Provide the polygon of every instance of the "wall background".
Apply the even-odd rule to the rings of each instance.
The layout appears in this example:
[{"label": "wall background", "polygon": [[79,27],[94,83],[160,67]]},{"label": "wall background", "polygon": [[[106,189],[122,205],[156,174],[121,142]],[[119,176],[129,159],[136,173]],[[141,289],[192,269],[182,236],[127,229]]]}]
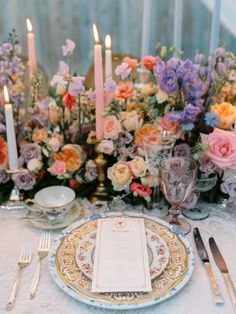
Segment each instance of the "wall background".
[{"label": "wall background", "polygon": [[[114,53],[132,54],[140,58],[141,46],[142,8],[144,0],[6,0],[0,0],[0,38],[1,42],[7,39],[9,31],[15,27],[23,49],[23,55],[27,56],[27,44],[26,25],[25,21],[27,17],[31,19],[36,36],[37,54],[37,59],[48,75],[52,75],[58,68],[58,61],[62,59],[61,48],[66,38],[70,38],[77,43],[73,64],[79,72],[85,75],[92,62],[93,48],[92,24],[95,23],[98,27],[100,39],[104,39],[106,34],[110,34],[112,38],[112,49]],[[197,49],[207,53],[209,48],[211,19],[211,11],[213,0],[184,0],[183,9],[183,48],[186,57],[192,58]],[[173,37],[173,24],[174,0],[152,0],[150,54],[155,54],[155,46],[158,41],[163,45],[171,45]],[[220,42],[225,44],[228,49],[236,52],[236,41],[233,34],[236,12],[231,12],[236,6],[227,7],[227,3],[232,5],[232,0],[222,0],[223,18],[227,23],[221,24]],[[232,15],[232,23],[228,19]],[[227,19],[227,9],[229,14]]]}]

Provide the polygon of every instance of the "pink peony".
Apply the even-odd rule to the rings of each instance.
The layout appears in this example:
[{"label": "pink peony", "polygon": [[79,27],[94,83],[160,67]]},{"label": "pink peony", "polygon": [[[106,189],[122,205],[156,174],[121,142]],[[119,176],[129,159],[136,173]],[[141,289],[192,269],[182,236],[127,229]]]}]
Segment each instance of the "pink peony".
[{"label": "pink peony", "polygon": [[104,138],[107,139],[112,139],[114,140],[118,138],[118,136],[122,129],[121,126],[120,121],[113,115],[111,115],[104,118]]},{"label": "pink peony", "polygon": [[142,65],[149,70],[152,70],[153,68],[156,64],[156,57],[150,56],[144,56],[142,60]]},{"label": "pink peony", "polygon": [[138,196],[143,197],[147,197],[151,195],[152,194],[152,190],[148,187],[136,182],[133,182],[130,187],[130,190],[133,192],[137,193]]},{"label": "pink peony", "polygon": [[214,131],[210,134],[209,135],[201,134],[201,136],[203,144],[207,145],[208,146],[208,150],[206,154],[210,159],[213,163],[221,169],[236,169],[236,135],[234,132],[222,130],[214,127]]},{"label": "pink peony", "polygon": [[65,164],[63,161],[56,160],[48,170],[51,174],[58,176],[62,176],[66,173],[66,169]]}]

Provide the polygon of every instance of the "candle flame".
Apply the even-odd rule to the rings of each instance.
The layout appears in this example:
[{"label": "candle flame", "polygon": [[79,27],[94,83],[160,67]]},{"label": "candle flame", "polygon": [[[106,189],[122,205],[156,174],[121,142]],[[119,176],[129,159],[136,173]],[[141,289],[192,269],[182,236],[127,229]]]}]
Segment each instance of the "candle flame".
[{"label": "candle flame", "polygon": [[111,39],[110,35],[106,35],[105,40],[105,45],[106,49],[110,49],[111,47]]},{"label": "candle flame", "polygon": [[4,95],[5,103],[9,103],[9,96],[8,91],[6,86],[4,86]]},{"label": "candle flame", "polygon": [[96,44],[99,43],[99,38],[97,28],[95,24],[93,24],[93,29],[94,39]]},{"label": "candle flame", "polygon": [[26,20],[27,28],[28,32],[32,32],[33,30],[33,29],[30,19],[27,18]]}]

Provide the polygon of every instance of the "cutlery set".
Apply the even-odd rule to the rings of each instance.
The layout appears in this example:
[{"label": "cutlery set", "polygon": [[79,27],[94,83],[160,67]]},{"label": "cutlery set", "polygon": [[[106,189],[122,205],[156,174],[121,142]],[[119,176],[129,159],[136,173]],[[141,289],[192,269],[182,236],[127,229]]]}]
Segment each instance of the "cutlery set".
[{"label": "cutlery set", "polygon": [[[11,311],[13,309],[16,296],[17,290],[19,284],[20,278],[23,268],[24,268],[30,265],[32,257],[32,253],[31,246],[30,244],[24,244],[21,251],[20,256],[18,263],[18,269],[15,281],[9,298],[5,308],[7,311]],[[48,232],[43,232],[41,235],[38,248],[38,262],[34,276],[32,282],[30,292],[30,298],[32,299],[35,295],[37,287],[39,282],[40,274],[40,270],[41,260],[45,257],[46,257],[49,252],[50,248],[50,233]]]},{"label": "cutlery set", "polygon": [[[203,263],[208,275],[210,282],[212,291],[214,298],[215,304],[223,304],[224,300],[219,289],[215,276],[212,270],[207,252],[199,231],[198,228],[194,228],[193,232],[196,245],[199,255]],[[209,237],[209,245],[215,262],[222,274],[225,281],[229,296],[233,306],[234,311],[236,314],[236,291],[232,281],[230,277],[228,269],[224,259],[213,237]]]}]

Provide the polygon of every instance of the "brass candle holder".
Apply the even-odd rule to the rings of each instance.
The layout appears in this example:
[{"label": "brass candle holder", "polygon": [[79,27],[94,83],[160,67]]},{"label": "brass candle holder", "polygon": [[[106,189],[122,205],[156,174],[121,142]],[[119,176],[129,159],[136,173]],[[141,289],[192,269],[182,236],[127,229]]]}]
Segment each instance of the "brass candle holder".
[{"label": "brass candle holder", "polygon": [[14,183],[14,185],[11,191],[8,201],[0,205],[1,210],[2,209],[9,210],[16,210],[25,208],[25,204],[23,200],[23,195],[21,194],[19,189],[15,183],[16,174],[22,169],[18,169],[13,171],[9,170],[6,170],[9,175],[10,173],[11,178]]},{"label": "brass candle holder", "polygon": [[97,153],[98,154],[94,161],[97,167],[98,173],[98,179],[99,183],[95,191],[90,198],[89,197],[90,202],[95,203],[103,198],[103,199],[108,196],[104,183],[106,179],[106,171],[107,161],[104,156],[104,154],[98,151],[98,143],[95,148],[95,150]]}]

